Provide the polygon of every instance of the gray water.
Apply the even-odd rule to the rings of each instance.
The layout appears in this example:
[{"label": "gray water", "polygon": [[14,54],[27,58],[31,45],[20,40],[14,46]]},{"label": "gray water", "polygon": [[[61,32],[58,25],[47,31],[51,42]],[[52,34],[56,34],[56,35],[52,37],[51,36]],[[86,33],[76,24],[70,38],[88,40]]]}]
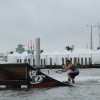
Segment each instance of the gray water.
[{"label": "gray water", "polygon": [[[13,89],[8,90],[4,89],[3,91],[1,88],[0,93],[0,100],[100,100],[100,69],[79,69],[80,71],[80,75],[76,77],[75,81],[76,81],[75,85],[72,87],[55,87],[49,88],[29,89],[17,89],[15,90],[16,89],[11,90]],[[47,70],[43,70],[41,71],[48,75],[54,78],[60,80],[58,81],[63,81],[67,80],[67,73],[57,74],[53,68],[53,70],[45,69]]]}]

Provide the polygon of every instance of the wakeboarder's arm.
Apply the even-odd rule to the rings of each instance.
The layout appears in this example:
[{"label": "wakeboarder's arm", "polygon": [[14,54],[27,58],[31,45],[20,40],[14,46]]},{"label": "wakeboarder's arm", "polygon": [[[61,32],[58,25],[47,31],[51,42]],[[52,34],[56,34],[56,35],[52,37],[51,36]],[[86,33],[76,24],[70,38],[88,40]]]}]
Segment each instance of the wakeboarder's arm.
[{"label": "wakeboarder's arm", "polygon": [[66,71],[70,70],[70,69],[72,66],[72,64],[68,64],[68,66],[64,69],[62,69],[62,72],[66,72]]}]

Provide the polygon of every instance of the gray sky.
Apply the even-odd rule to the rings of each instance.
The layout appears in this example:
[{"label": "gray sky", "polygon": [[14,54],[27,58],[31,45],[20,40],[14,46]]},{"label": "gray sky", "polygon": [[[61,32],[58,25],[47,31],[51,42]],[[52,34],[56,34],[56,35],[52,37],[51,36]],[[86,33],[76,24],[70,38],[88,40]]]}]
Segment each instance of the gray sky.
[{"label": "gray sky", "polygon": [[[100,0],[0,0],[0,47],[0,52],[5,52],[12,49],[16,48],[18,44],[21,44],[26,45],[26,49],[31,39],[34,43],[35,46],[35,40],[38,35],[40,37],[41,45],[41,49],[49,51],[57,50],[60,51],[65,50],[65,47],[69,45],[69,46],[74,45],[76,49],[77,48],[86,48],[88,44],[89,49],[90,47],[90,27],[85,26],[88,25],[98,25],[98,22],[100,22]],[[98,29],[97,27],[93,27],[93,42],[94,50],[95,50],[99,43],[98,42]]]}]

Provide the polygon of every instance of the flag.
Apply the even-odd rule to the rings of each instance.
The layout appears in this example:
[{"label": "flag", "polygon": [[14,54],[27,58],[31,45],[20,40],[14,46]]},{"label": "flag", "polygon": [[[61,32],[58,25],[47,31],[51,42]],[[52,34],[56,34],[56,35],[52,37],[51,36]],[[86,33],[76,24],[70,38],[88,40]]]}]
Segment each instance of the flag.
[{"label": "flag", "polygon": [[32,40],[30,40],[30,50],[32,50]]},{"label": "flag", "polygon": [[29,43],[28,45],[28,50],[30,50]]},{"label": "flag", "polygon": [[33,42],[33,47],[32,54],[34,54],[34,44]]}]

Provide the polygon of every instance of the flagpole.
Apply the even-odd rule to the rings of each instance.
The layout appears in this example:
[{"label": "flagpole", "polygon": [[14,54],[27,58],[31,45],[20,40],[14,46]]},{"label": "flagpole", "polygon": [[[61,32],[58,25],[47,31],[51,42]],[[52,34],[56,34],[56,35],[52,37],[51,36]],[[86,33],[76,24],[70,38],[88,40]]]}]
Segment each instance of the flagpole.
[{"label": "flagpole", "polygon": [[34,58],[34,43],[33,42],[31,43],[32,47],[32,53],[31,51],[32,55],[31,59],[32,57],[32,62],[31,62],[33,67],[34,63],[34,60],[33,62]]},{"label": "flagpole", "polygon": [[32,40],[30,40],[30,44],[31,54],[31,64],[33,67],[33,47]]}]

